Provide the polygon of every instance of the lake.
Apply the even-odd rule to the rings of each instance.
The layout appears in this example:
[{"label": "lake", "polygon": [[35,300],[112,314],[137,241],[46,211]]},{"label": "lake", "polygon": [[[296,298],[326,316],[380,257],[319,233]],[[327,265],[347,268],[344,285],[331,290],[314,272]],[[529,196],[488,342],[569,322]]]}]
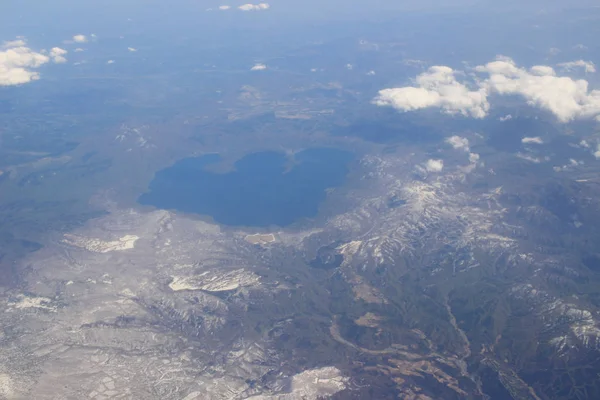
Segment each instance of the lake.
[{"label": "lake", "polygon": [[286,226],[302,218],[316,216],[320,204],[326,197],[326,189],[342,185],[348,172],[348,164],[354,158],[351,152],[331,148],[312,148],[290,155],[272,151],[260,152],[247,155],[236,162],[233,170],[225,173],[211,171],[208,167],[217,163],[221,160],[219,155],[214,154],[184,159],[167,168],[157,172],[149,187],[149,191],[138,198],[139,203],[165,209],[210,216],[218,223],[226,225],[266,227],[271,225]]}]

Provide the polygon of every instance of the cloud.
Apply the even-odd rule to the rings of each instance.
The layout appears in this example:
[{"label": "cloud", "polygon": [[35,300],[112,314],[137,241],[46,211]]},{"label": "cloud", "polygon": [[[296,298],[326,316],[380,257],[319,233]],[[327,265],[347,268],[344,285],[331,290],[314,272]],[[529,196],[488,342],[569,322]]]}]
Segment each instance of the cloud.
[{"label": "cloud", "polygon": [[26,41],[22,38],[18,38],[18,39],[11,41],[6,41],[4,42],[2,47],[5,48],[19,47],[23,47],[26,46]]},{"label": "cloud", "polygon": [[482,88],[473,90],[456,80],[455,71],[447,66],[432,66],[428,71],[418,75],[415,81],[417,86],[386,89],[381,90],[373,102],[379,106],[389,106],[402,111],[411,111],[431,107],[441,108],[445,113],[453,115],[457,114],[479,118],[485,117],[489,109],[486,90]]},{"label": "cloud", "polygon": [[454,149],[465,150],[463,151],[469,152],[470,150],[469,144],[469,140],[466,138],[461,137],[456,135],[446,139],[446,143],[450,144]]},{"label": "cloud", "polygon": [[597,145],[597,150],[593,154],[595,158],[600,159],[600,144]]},{"label": "cloud", "polygon": [[137,52],[137,49],[132,47],[128,47],[128,51],[131,52]]},{"label": "cloud", "polygon": [[[468,167],[463,167],[463,171],[467,172],[471,172],[476,166],[480,158],[480,154],[470,152],[470,148],[469,139],[455,135],[446,139],[445,142],[451,145],[454,149],[462,151],[468,153],[468,157],[470,164]],[[442,165],[443,168],[443,162]]]},{"label": "cloud", "polygon": [[423,67],[427,64],[426,62],[422,60],[412,59],[406,59],[402,61],[402,64],[407,66],[414,67]]},{"label": "cloud", "polygon": [[58,48],[53,48],[47,56],[46,51],[37,52],[27,47],[26,40],[19,39],[14,41],[4,42],[0,55],[0,86],[4,86],[19,85],[31,82],[39,79],[39,73],[34,70],[51,61],[59,63],[67,60],[63,56],[67,52]]},{"label": "cloud", "polygon": [[267,68],[268,67],[264,64],[258,63],[251,68],[251,71],[257,71],[266,70]]},{"label": "cloud", "polygon": [[569,158],[569,163],[562,166],[554,166],[553,169],[556,172],[565,171],[573,169],[575,167],[580,166],[585,164],[584,161],[579,161],[571,158],[570,160]]},{"label": "cloud", "polygon": [[221,5],[223,6],[219,6],[219,10],[228,10],[232,7],[228,5]]},{"label": "cloud", "polygon": [[534,157],[528,154],[518,153],[516,155],[517,157],[530,162],[537,164],[541,163],[542,161],[543,160],[538,157]]},{"label": "cloud", "polygon": [[525,144],[542,144],[544,143],[542,139],[539,137],[526,137],[522,138],[521,142]]},{"label": "cloud", "polygon": [[558,76],[551,66],[535,66],[528,69],[518,67],[512,59],[500,56],[497,60],[474,68],[475,73],[488,74],[485,80],[476,76],[468,83],[459,82],[456,77],[460,73],[446,66],[435,66],[416,77],[414,86],[386,89],[380,91],[373,103],[379,106],[390,106],[401,111],[410,111],[433,107],[439,108],[447,114],[468,116],[476,118],[486,117],[490,107],[488,99],[491,95],[510,95],[522,97],[530,105],[553,113],[559,121],[565,123],[574,119],[595,118],[600,122],[600,90],[589,90],[589,83],[581,78],[577,80],[564,76]]},{"label": "cloud", "polygon": [[63,63],[67,62],[67,59],[63,56],[68,53],[67,51],[63,49],[58,47],[55,47],[50,50],[49,54],[52,59],[54,63]]},{"label": "cloud", "polygon": [[255,5],[253,4],[245,4],[238,7],[238,9],[239,9],[243,11],[255,11],[266,10],[270,8],[270,5],[267,3],[260,3]]},{"label": "cloud", "polygon": [[86,43],[88,40],[86,36],[82,34],[78,34],[73,36],[72,40],[77,43]]},{"label": "cloud", "polygon": [[83,52],[86,51],[82,48],[77,48],[73,51],[76,52]]},{"label": "cloud", "polygon": [[546,66],[537,65],[530,68],[531,75],[532,74],[538,76],[556,76],[556,73],[552,67]]},{"label": "cloud", "polygon": [[109,60],[108,59],[107,64],[114,64],[115,62],[115,60]]},{"label": "cloud", "polygon": [[571,71],[578,68],[582,68],[583,69],[585,73],[594,73],[596,72],[596,68],[594,63],[590,61],[579,60],[575,61],[561,63],[557,65],[566,71]]},{"label": "cloud", "polygon": [[443,160],[435,159],[430,159],[426,162],[425,167],[425,169],[429,172],[440,172],[443,170],[444,164]]},{"label": "cloud", "polygon": [[367,72],[367,74],[368,76],[372,76],[376,75],[376,72],[373,70],[371,70]]},{"label": "cloud", "polygon": [[548,50],[548,54],[551,56],[555,56],[562,52],[561,51],[559,48],[553,47]]},{"label": "cloud", "polygon": [[536,66],[529,69],[520,68],[511,60],[496,61],[474,68],[478,72],[489,73],[489,78],[481,84],[488,92],[503,95],[518,95],[524,98],[528,104],[551,112],[562,122],[567,122],[577,118],[600,117],[600,90],[588,91],[588,82],[584,80],[575,80],[571,78],[556,76],[552,67]]},{"label": "cloud", "polygon": [[498,118],[499,121],[504,122],[512,119],[513,118],[511,114],[508,114],[502,117]]}]

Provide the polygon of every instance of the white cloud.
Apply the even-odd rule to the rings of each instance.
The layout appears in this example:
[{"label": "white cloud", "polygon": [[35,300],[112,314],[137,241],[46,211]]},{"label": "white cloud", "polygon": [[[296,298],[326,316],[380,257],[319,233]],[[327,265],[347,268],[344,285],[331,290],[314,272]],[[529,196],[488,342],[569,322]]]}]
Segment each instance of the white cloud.
[{"label": "white cloud", "polygon": [[426,162],[425,167],[425,169],[429,172],[440,172],[443,170],[444,164],[443,160],[435,159],[430,159]]},{"label": "white cloud", "polygon": [[600,91],[596,90],[588,91],[588,81],[582,80],[575,80],[571,78],[555,76],[551,68],[542,66],[533,67],[528,70],[519,67],[511,60],[489,62],[484,66],[476,67],[475,71],[489,73],[489,78],[481,84],[488,92],[504,95],[520,95],[527,101],[529,105],[536,106],[551,112],[562,122],[567,122],[576,118],[600,117]]},{"label": "white cloud", "polygon": [[128,51],[131,52],[137,52],[137,49],[132,47],[128,47]]},{"label": "white cloud", "polygon": [[219,10],[228,10],[232,7],[228,5],[221,5],[223,6],[219,6]]},{"label": "white cloud", "polygon": [[578,166],[585,165],[584,161],[579,161],[571,158],[570,160],[569,158],[569,164],[566,164],[562,166],[554,166],[553,169],[556,172],[565,171],[570,170]]},{"label": "white cloud", "polygon": [[571,71],[578,68],[582,68],[583,69],[585,73],[594,73],[596,72],[596,68],[594,63],[590,61],[579,60],[575,61],[561,63],[557,65],[566,71]]},{"label": "white cloud", "polygon": [[77,48],[73,51],[76,52],[83,52],[86,51],[82,48]]},{"label": "white cloud", "polygon": [[373,70],[371,70],[368,72],[367,73],[368,76],[372,76],[376,75],[376,72]]},{"label": "white cloud", "polygon": [[512,119],[513,118],[511,114],[508,114],[502,117],[498,118],[499,121],[504,122]]},{"label": "white cloud", "polygon": [[538,65],[530,68],[530,72],[534,75],[541,76],[556,76],[556,73],[552,67],[546,66]]},{"label": "white cloud", "polygon": [[597,147],[597,151],[595,152],[594,153],[595,158],[600,159],[600,144],[598,144]]},{"label": "white cloud", "polygon": [[496,55],[495,60],[498,61],[513,62],[513,59],[510,57],[499,54],[500,55]]},{"label": "white cloud", "polygon": [[564,76],[557,76],[553,68],[548,66],[535,66],[528,69],[518,67],[512,59],[500,56],[496,61],[474,68],[475,72],[489,75],[486,79],[475,79],[470,83],[474,89],[456,79],[457,72],[446,66],[435,66],[416,77],[415,86],[387,89],[381,90],[373,102],[380,106],[390,106],[402,111],[409,111],[432,107],[440,108],[445,113],[481,118],[486,116],[490,108],[488,97],[493,94],[500,95],[515,95],[524,98],[528,104],[552,112],[562,123],[581,118],[595,118],[600,122],[600,90],[589,90],[589,83],[581,78],[577,80]]},{"label": "white cloud", "polygon": [[542,139],[539,137],[526,137],[522,138],[521,142],[525,144],[542,144],[544,143]]},{"label": "white cloud", "polygon": [[72,40],[77,43],[84,43],[88,41],[87,37],[85,35],[81,34],[78,34],[73,36]]},{"label": "white cloud", "polygon": [[26,41],[22,38],[18,38],[18,39],[11,41],[7,41],[3,42],[3,48],[22,47],[26,46]]},{"label": "white cloud", "polygon": [[348,63],[347,65],[346,63],[346,69],[351,70],[353,70],[354,66],[352,64]]},{"label": "white cloud", "polygon": [[528,154],[518,153],[516,155],[517,157],[530,162],[535,163],[537,164],[542,162],[542,160],[538,157],[534,157]]},{"label": "white cloud", "polygon": [[238,7],[238,9],[239,9],[243,11],[255,11],[266,10],[270,8],[270,5],[267,3],[260,3],[255,5],[253,4],[245,4]]},{"label": "white cloud", "polygon": [[50,50],[49,54],[52,59],[54,63],[63,63],[67,62],[67,60],[64,56],[68,53],[67,51],[63,49],[58,47],[55,47]]},{"label": "white cloud", "polygon": [[379,106],[389,106],[402,111],[411,111],[431,107],[438,107],[448,114],[459,114],[476,118],[482,118],[486,116],[489,109],[489,104],[487,100],[487,93],[485,88],[473,90],[456,80],[455,71],[445,66],[434,66],[416,77],[416,86],[386,89],[381,90],[373,102]]},{"label": "white cloud", "polygon": [[550,48],[548,52],[550,56],[555,56],[562,52],[561,51],[559,48],[553,47],[551,48]]},{"label": "white cloud", "polygon": [[266,70],[267,68],[268,67],[264,64],[258,63],[251,68],[251,71],[257,71]]},{"label": "white cloud", "polygon": [[425,61],[413,59],[406,59],[402,61],[403,66],[404,65],[414,67],[423,67],[427,64]]},{"label": "white cloud", "polygon": [[51,61],[51,56],[33,50],[26,46],[26,42],[21,39],[13,41],[5,42],[2,46],[4,50],[0,51],[0,86],[7,86],[24,84],[39,79],[39,73],[33,70]]},{"label": "white cloud", "polygon": [[461,137],[456,135],[446,139],[446,143],[450,144],[454,149],[465,150],[463,151],[469,152],[470,150],[469,144],[469,140],[466,138]]},{"label": "white cloud", "polygon": [[107,64],[114,64],[115,62],[115,60],[109,60],[108,59]]},{"label": "white cloud", "polygon": [[475,163],[479,161],[480,157],[480,155],[476,153],[470,153],[469,156],[469,160],[471,163]]}]

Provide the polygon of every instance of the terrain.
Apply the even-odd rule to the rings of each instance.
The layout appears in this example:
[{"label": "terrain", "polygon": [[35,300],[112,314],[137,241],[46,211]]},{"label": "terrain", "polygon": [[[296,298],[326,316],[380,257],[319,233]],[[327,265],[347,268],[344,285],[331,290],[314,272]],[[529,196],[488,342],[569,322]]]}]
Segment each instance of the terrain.
[{"label": "terrain", "polygon": [[[447,162],[443,172],[423,174],[419,166],[425,161],[408,146],[363,156],[351,172],[349,184],[330,192],[316,221],[258,234],[167,211],[116,207],[106,200],[107,215],[94,218],[68,233],[54,236],[45,246],[22,259],[22,284],[4,293],[2,387],[5,398],[20,398],[36,392],[36,398],[156,398],[167,399],[224,398],[316,398],[332,394],[336,398],[502,398],[529,399],[594,397],[600,383],[595,377],[599,339],[597,294],[598,283],[597,250],[598,181],[596,167],[587,167],[548,178],[531,188],[529,177],[512,174],[524,160],[471,163],[458,152],[456,165]],[[457,151],[447,146],[440,151],[451,154]]]}]

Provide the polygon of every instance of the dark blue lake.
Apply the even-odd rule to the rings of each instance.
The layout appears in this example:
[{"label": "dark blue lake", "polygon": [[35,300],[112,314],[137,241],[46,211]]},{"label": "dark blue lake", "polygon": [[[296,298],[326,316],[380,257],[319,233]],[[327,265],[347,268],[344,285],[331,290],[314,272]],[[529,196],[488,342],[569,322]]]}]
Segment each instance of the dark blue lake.
[{"label": "dark blue lake", "polygon": [[283,153],[273,152],[261,152],[248,155],[236,162],[234,170],[224,173],[212,171],[208,167],[221,161],[219,155],[207,155],[200,157],[184,159],[165,169],[157,172],[149,187],[149,191],[139,198],[139,203],[163,209],[170,209],[184,212],[210,216],[218,223],[229,225],[266,227],[271,225],[286,226],[302,218],[316,215],[320,203],[326,198],[326,189],[341,185],[345,180],[348,170],[348,163],[354,158],[350,152],[330,148],[313,148],[288,156]]}]

